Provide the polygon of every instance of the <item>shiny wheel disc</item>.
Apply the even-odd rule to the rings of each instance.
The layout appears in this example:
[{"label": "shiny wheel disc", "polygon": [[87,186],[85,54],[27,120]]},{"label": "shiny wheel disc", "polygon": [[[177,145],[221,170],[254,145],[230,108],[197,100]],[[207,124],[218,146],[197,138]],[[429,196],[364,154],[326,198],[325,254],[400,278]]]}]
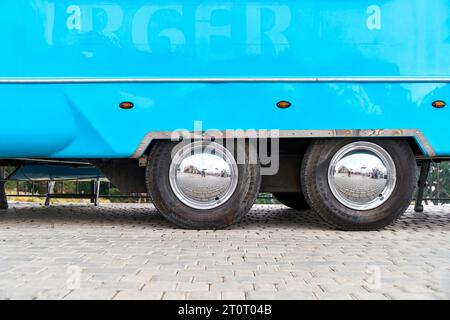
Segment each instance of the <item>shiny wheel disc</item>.
[{"label": "shiny wheel disc", "polygon": [[370,142],[361,141],[348,144],[339,150],[334,156],[329,164],[328,175],[328,183],[335,198],[342,204],[350,209],[359,210],[369,210],[377,208],[387,201],[391,195],[396,185],[396,168],[393,160],[387,151],[378,145]]},{"label": "shiny wheel disc", "polygon": [[238,168],[235,160],[233,156],[226,148],[219,144],[214,142],[204,142],[198,141],[185,146],[178,151],[173,155],[171,164],[169,170],[169,180],[171,188],[178,199],[186,205],[192,208],[206,210],[218,207],[228,200],[233,194],[236,189],[238,181]]}]

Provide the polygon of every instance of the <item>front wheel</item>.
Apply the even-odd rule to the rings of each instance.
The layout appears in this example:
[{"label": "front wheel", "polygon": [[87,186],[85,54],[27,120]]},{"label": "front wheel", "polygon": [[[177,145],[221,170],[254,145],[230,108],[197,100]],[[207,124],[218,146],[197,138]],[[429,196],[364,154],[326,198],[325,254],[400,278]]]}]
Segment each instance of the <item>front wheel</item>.
[{"label": "front wheel", "polygon": [[[250,146],[246,143],[237,143],[235,152],[215,142],[201,141],[185,144],[167,141],[159,141],[152,149],[150,154],[146,172],[147,189],[155,206],[162,215],[170,221],[183,228],[200,229],[214,229],[227,227],[237,221],[250,210],[258,194],[261,180],[259,163],[250,163],[249,158]],[[236,159],[239,159],[242,163],[237,163]]]},{"label": "front wheel", "polygon": [[339,229],[346,230],[377,230],[390,224],[406,211],[411,202],[415,188],[416,163],[415,158],[408,144],[402,140],[380,139],[366,140],[344,139],[319,139],[310,145],[303,160],[301,177],[302,189],[309,204],[326,222]]}]

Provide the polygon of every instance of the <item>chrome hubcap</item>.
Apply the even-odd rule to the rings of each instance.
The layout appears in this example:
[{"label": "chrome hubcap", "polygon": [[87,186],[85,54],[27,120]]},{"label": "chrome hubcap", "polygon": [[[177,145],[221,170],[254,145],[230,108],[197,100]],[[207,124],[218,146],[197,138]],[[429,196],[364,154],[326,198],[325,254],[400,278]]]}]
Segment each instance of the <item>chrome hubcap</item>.
[{"label": "chrome hubcap", "polygon": [[214,142],[203,142],[199,141],[190,144],[183,147],[172,156],[172,160],[169,171],[169,177],[171,188],[178,199],[191,208],[206,210],[215,208],[221,205],[229,199],[233,194],[237,186],[238,178],[238,168],[235,160],[233,156],[226,148],[219,144]]},{"label": "chrome hubcap", "polygon": [[342,204],[351,209],[358,210],[370,210],[379,207],[388,200],[394,190],[396,183],[396,170],[394,162],[388,152],[378,145],[373,143],[361,141],[348,144],[339,150],[332,159],[329,166],[328,175],[328,182],[331,190],[336,199]]}]

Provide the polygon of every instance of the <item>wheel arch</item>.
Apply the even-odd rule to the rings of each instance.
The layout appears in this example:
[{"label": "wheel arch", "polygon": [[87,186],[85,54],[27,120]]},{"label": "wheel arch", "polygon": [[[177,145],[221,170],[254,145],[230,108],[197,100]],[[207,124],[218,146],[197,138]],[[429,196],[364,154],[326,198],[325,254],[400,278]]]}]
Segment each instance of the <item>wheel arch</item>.
[{"label": "wheel arch", "polygon": [[[436,156],[434,149],[420,129],[349,129],[347,130],[265,130],[257,131],[253,130],[243,131],[206,131],[202,133],[197,133],[191,132],[189,138],[213,140],[217,137],[224,139],[240,139],[273,137],[277,138],[281,141],[288,141],[294,139],[293,141],[297,141],[301,140],[303,145],[312,139],[323,138],[362,138],[367,139],[376,138],[405,139],[408,143],[416,156],[432,157]],[[158,131],[148,133],[143,139],[130,158],[138,158],[148,155],[158,140],[169,140],[173,139],[174,133],[169,131]]]}]

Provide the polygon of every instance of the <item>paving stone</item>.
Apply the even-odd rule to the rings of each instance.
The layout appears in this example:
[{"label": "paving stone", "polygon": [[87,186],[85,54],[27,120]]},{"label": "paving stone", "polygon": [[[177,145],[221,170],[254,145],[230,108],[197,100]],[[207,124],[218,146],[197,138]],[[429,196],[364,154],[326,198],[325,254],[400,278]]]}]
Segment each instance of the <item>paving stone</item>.
[{"label": "paving stone", "polygon": [[320,300],[351,300],[355,299],[348,293],[334,292],[326,292],[324,293],[316,293],[314,294],[317,299]]},{"label": "paving stone", "polygon": [[163,292],[151,291],[128,290],[127,290],[121,290],[115,295],[113,299],[116,300],[159,300],[163,297]]},{"label": "paving stone", "polygon": [[221,294],[220,292],[200,291],[192,291],[194,292],[189,292],[187,295],[187,299],[190,300],[217,300],[221,298]]},{"label": "paving stone", "polygon": [[188,293],[179,291],[179,292],[170,291],[168,292],[164,292],[163,296],[162,297],[163,300],[186,300],[187,298]]},{"label": "paving stone", "polygon": [[113,289],[81,289],[77,290],[71,290],[67,295],[62,298],[65,300],[85,300],[83,299],[92,300],[109,300],[114,298],[114,297],[117,293],[117,291]]},{"label": "paving stone", "polygon": [[208,283],[200,283],[202,282],[194,283],[186,283],[180,282],[182,283],[178,283],[176,287],[176,291],[183,291],[187,292],[200,291],[209,291],[210,284]]},{"label": "paving stone", "polygon": [[353,297],[355,298],[353,299],[360,300],[387,300],[390,298],[384,294],[371,292],[357,291],[359,292],[351,293],[349,294]]},{"label": "paving stone", "polygon": [[312,292],[304,291],[296,291],[282,290],[284,291],[279,291],[275,293],[270,291],[252,291],[247,294],[247,298],[250,300],[256,299],[257,300],[261,299],[262,300],[315,300],[315,296]]},{"label": "paving stone", "polygon": [[245,292],[241,291],[225,291],[221,292],[221,299],[224,300],[245,300],[246,297]]}]

